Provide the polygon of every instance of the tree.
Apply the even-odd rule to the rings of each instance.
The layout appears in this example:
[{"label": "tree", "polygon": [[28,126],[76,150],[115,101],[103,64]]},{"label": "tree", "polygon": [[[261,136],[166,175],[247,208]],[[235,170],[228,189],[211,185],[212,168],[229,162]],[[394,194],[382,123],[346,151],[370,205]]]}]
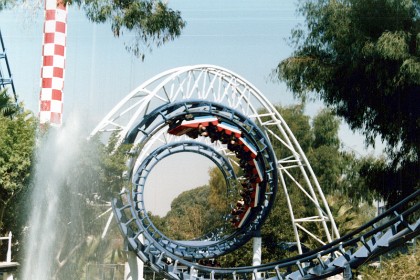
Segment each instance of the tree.
[{"label": "tree", "polygon": [[226,193],[227,193],[225,181],[223,175],[217,168],[209,169],[209,184],[186,191],[182,193],[171,202],[171,210],[163,217],[155,216],[151,215],[153,223],[169,238],[181,240],[191,240],[202,236],[207,233],[212,232],[221,227],[226,226],[225,218],[230,211],[229,204]]},{"label": "tree", "polygon": [[0,115],[0,228],[10,230],[16,225],[16,212],[7,210],[14,209],[15,205],[11,202],[16,202],[16,198],[26,187],[30,178],[33,161],[33,152],[35,145],[36,121],[29,113],[18,110],[13,118],[6,116]]},{"label": "tree", "polygon": [[339,231],[342,236],[360,227],[368,221],[374,218],[376,214],[376,208],[368,204],[370,203],[363,202],[356,205],[350,203],[346,195],[337,194],[327,196],[327,200],[333,215]]},{"label": "tree", "polygon": [[208,186],[202,186],[182,193],[171,202],[171,209],[164,218],[166,228],[163,231],[167,236],[176,240],[192,240],[205,234],[208,226],[207,221],[208,204],[207,200],[210,190]]},{"label": "tree", "polygon": [[[339,116],[343,117],[353,130],[360,130],[365,136],[367,144],[373,144],[377,135],[386,143],[389,162],[371,178],[389,177],[391,179],[380,182],[372,182],[371,187],[381,192],[391,205],[420,186],[417,173],[420,169],[419,161],[420,141],[420,111],[418,105],[420,101],[420,34],[420,2],[416,0],[397,1],[393,0],[323,0],[319,1],[303,0],[297,11],[306,18],[305,27],[299,27],[293,30],[290,42],[295,49],[292,56],[280,62],[276,70],[276,75],[301,99],[314,99],[318,97]],[[373,168],[368,165],[363,168],[368,176]]]},{"label": "tree", "polygon": [[[109,22],[114,36],[118,37],[122,35],[126,32],[134,35],[134,40],[125,46],[130,51],[135,55],[143,60],[147,51],[151,51],[154,46],[158,47],[178,37],[186,24],[181,17],[180,12],[170,9],[167,4],[161,1],[137,0],[61,0],[67,5],[75,4],[84,9],[89,20],[95,23],[102,23]],[[10,7],[19,3],[23,3],[27,0],[0,0],[0,10]]]},{"label": "tree", "polygon": [[[340,177],[344,174],[342,172],[344,166],[349,163],[349,159],[344,157],[342,152],[340,152],[340,141],[338,137],[339,119],[332,114],[330,110],[325,109],[321,111],[314,117],[312,126],[313,136],[313,141],[311,146],[306,152],[308,159],[311,164],[319,182],[325,192],[330,193],[334,190],[338,189],[339,181]],[[340,192],[342,192],[340,187]]]},{"label": "tree", "polygon": [[[347,151],[343,151],[341,142],[338,136],[339,125],[340,121],[331,110],[327,109],[322,110],[312,119],[304,113],[304,105],[300,104],[286,107],[276,106],[277,111],[281,114],[295,136],[307,157],[316,176],[325,194],[334,194],[332,193],[346,194],[353,203],[357,203],[365,199],[370,202],[372,193],[365,191],[366,183],[360,176],[363,162],[364,165],[375,161],[369,158],[358,158],[352,153]],[[275,146],[273,148],[280,158],[290,156],[284,148]],[[299,173],[295,173],[294,177],[299,179]],[[289,171],[294,173],[294,170]]]},{"label": "tree", "polygon": [[75,3],[84,8],[86,12],[87,17],[93,22],[99,23],[110,22],[114,36],[118,37],[126,31],[134,33],[135,39],[132,44],[127,46],[128,50],[132,51],[135,55],[144,59],[145,51],[150,51],[153,44],[159,46],[179,36],[183,27],[185,27],[185,23],[182,19],[179,11],[174,11],[168,7],[166,2],[158,1],[136,0],[118,0],[114,1],[92,0],[64,0],[69,4]]},{"label": "tree", "polygon": [[[360,174],[362,165],[366,162],[374,162],[370,157],[357,158],[353,153],[342,150],[342,145],[338,136],[339,120],[330,109],[323,109],[311,120],[309,116],[305,115],[303,104],[286,107],[276,106],[277,110],[282,116],[298,140],[311,165],[324,193],[333,204],[329,204],[335,218],[340,214],[346,214],[336,220],[341,233],[350,229],[352,224],[359,225],[370,218],[357,210],[361,202],[367,205],[372,201],[373,193],[367,190],[365,180]],[[273,261],[282,257],[289,257],[298,252],[292,252],[293,246],[289,246],[295,241],[289,213],[285,206],[286,200],[283,193],[279,191],[274,205],[267,220],[261,230],[264,246],[263,253],[265,262]],[[294,187],[294,183],[285,181],[289,187],[289,196],[292,202],[295,217],[304,217],[313,216],[314,207],[306,207],[310,204],[307,197]],[[301,235],[301,241],[307,247],[314,249],[320,245],[305,235]],[[321,228],[316,228],[314,223],[306,225],[315,232]],[[274,147],[276,154],[283,154],[281,147]],[[294,175],[299,181],[304,179]],[[292,168],[289,172],[293,172]]]},{"label": "tree", "polygon": [[12,117],[18,111],[19,107],[15,104],[7,93],[7,90],[5,89],[1,90],[0,91],[0,114],[1,116]]},{"label": "tree", "polygon": [[340,140],[338,136],[338,132],[340,123],[339,119],[328,109],[323,109],[314,117],[313,121],[313,125],[314,141],[312,145],[314,149],[324,146],[328,146],[336,149],[340,149]]}]

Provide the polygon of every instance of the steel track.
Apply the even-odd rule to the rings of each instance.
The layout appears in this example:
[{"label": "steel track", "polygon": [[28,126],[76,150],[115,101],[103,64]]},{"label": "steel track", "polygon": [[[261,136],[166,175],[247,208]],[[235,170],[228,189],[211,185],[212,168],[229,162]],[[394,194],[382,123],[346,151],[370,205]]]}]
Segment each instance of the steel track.
[{"label": "steel track", "polygon": [[[381,215],[353,232],[341,238],[325,197],[311,166],[297,140],[279,112],[258,89],[239,75],[221,67],[212,65],[195,65],[170,69],[146,81],[131,92],[112,109],[90,135],[100,134],[105,143],[113,134],[119,146],[122,142],[134,145],[127,175],[133,182],[111,202],[118,224],[131,249],[146,264],[169,279],[317,279],[344,272],[348,274],[356,267],[400,245],[419,234],[419,195],[418,191]],[[217,154],[213,161],[222,172],[229,192],[234,188],[236,178],[232,167],[236,164],[245,170],[258,171],[262,187],[261,197],[254,190],[254,205],[250,216],[234,223],[234,230],[218,229],[194,240],[181,241],[168,238],[159,231],[148,216],[144,203],[143,193],[148,173],[160,159],[181,151],[197,153],[209,158]],[[263,223],[272,205],[277,189],[278,182],[285,197],[299,256],[253,267],[216,268],[199,265],[198,260],[222,255],[234,250],[246,242]],[[216,142],[223,142],[223,137],[203,137],[213,139],[190,143],[193,138],[204,133],[201,127],[193,127],[191,133],[182,136],[185,123],[197,121],[196,117],[215,116],[227,125],[226,133],[230,127],[241,131],[245,137],[242,142],[243,146],[233,145],[234,151]],[[293,187],[309,200],[307,207],[314,209],[314,214],[305,217],[297,216],[288,194]],[[300,237],[301,233],[321,244],[319,248],[303,254]],[[258,148],[255,152],[256,161],[244,165],[236,163],[243,161],[246,143]],[[309,223],[319,225],[320,232],[314,232],[304,226]],[[205,109],[205,102],[218,106],[216,110]],[[272,145],[283,152],[272,155]],[[251,172],[246,179],[255,187]],[[210,133],[216,124],[205,124]],[[195,99],[196,104],[191,106],[188,102]],[[239,160],[231,160],[236,155]],[[236,215],[233,208],[231,215]]]},{"label": "steel track", "polygon": [[[216,268],[199,265],[197,260],[216,257],[231,252],[244,244],[263,223],[274,200],[277,178],[275,170],[275,158],[262,132],[242,114],[217,103],[197,100],[191,100],[167,104],[156,109],[146,116],[132,130],[126,139],[126,143],[142,143],[141,147],[134,147],[131,154],[139,154],[139,149],[144,149],[153,138],[174,123],[182,123],[188,118],[194,121],[194,117],[206,115],[217,116],[219,120],[229,121],[243,132],[255,146],[263,169],[266,187],[263,194],[265,202],[259,205],[250,219],[245,222],[243,227],[238,228],[228,235],[221,230],[216,233],[208,234],[201,239],[182,241],[170,239],[157,229],[148,216],[143,197],[145,182],[150,171],[161,159],[180,152],[195,152],[213,159],[217,167],[221,170],[228,185],[230,180],[235,177],[233,169],[224,154],[208,145],[183,139],[156,148],[148,147],[151,151],[148,156],[132,159],[130,176],[133,184],[132,190],[123,190],[118,198],[113,200],[113,208],[119,226],[131,249],[136,252],[137,256],[154,270],[172,279],[220,279],[218,278],[246,279],[252,276],[256,279],[311,279],[322,278],[355,268],[373,258],[384,253],[418,235],[420,230],[420,219],[415,220],[419,215],[418,191],[378,217],[351,233],[312,251],[289,259],[253,267]],[[197,135],[198,128],[192,128],[193,134]],[[405,212],[398,210],[408,208]]]},{"label": "steel track", "polygon": [[[420,204],[419,199],[420,189],[379,216],[345,236],[317,249],[295,257],[257,266],[225,268],[206,267],[185,259],[168,251],[163,247],[145,230],[134,233],[130,226],[133,222],[133,217],[127,216],[124,210],[130,206],[122,204],[123,198],[127,196],[126,192],[121,193],[121,197],[113,199],[113,208],[123,235],[127,238],[130,247],[144,263],[149,265],[152,269],[172,279],[248,279],[251,275],[257,279],[320,279],[340,273],[349,268],[355,268],[378,256],[387,252],[394,248],[402,245],[409,240],[420,234]],[[147,242],[141,243],[139,237],[141,233]],[[408,208],[402,212],[397,210]]]}]

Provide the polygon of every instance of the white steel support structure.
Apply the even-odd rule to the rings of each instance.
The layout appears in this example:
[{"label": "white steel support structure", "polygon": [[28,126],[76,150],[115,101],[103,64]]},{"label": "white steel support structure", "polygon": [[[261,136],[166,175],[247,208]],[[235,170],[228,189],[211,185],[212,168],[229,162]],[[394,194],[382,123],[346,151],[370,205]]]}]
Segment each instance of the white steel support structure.
[{"label": "white steel support structure", "polygon": [[[258,232],[252,239],[253,241],[253,251],[252,266],[258,266],[262,264],[262,238],[259,231]],[[261,278],[261,273],[254,273],[253,278],[254,279],[256,280]]]},{"label": "white steel support structure", "polygon": [[7,240],[7,244],[6,261],[0,261],[0,273],[3,269],[7,269],[6,270],[3,274],[2,280],[14,280],[13,271],[16,270],[19,264],[15,262],[12,262],[12,232],[8,232],[10,233],[5,237],[0,237],[0,243],[2,239],[3,240]]},{"label": "white steel support structure", "polygon": [[[165,104],[188,99],[195,99],[206,100],[221,103],[249,117],[254,123],[258,124],[270,140],[272,145],[277,150],[282,150],[281,155],[276,153],[279,176],[279,183],[285,196],[299,253],[302,253],[301,238],[304,234],[323,245],[340,236],[323,192],[311,167],[297,140],[284,120],[277,110],[257,88],[240,76],[226,69],[212,65],[196,65],[176,68],[164,72],[148,80],[132,91],[116,105],[91,133],[91,135],[100,134],[106,141],[111,133],[116,133],[121,143],[135,124],[154,109]],[[293,189],[300,191],[311,203],[305,206],[313,210],[311,216],[303,217],[297,216],[288,193]],[[156,143],[163,144],[173,141],[167,134],[154,136]],[[308,226],[311,223],[319,223],[323,233],[312,233]],[[144,158],[150,149],[143,147],[139,159]],[[228,150],[223,151],[228,154]]]}]

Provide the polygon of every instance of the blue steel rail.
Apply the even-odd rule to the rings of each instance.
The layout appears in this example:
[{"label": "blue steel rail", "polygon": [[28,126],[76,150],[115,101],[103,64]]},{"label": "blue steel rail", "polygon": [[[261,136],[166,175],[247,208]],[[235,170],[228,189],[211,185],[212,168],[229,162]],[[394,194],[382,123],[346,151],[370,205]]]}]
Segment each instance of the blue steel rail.
[{"label": "blue steel rail", "polygon": [[[144,186],[148,174],[155,163],[164,157],[182,151],[174,147],[193,147],[192,143],[200,147],[202,152],[210,150],[198,142],[179,140],[154,150],[137,166],[135,157],[129,163],[132,180],[132,191],[125,193],[124,198],[114,205],[123,211],[116,211],[117,219],[123,223],[122,230],[127,233],[131,231],[137,237],[145,231],[149,233],[159,247],[185,259],[196,260],[206,258],[213,258],[227,253],[241,246],[249,240],[262,224],[270,211],[277,189],[277,175],[275,155],[265,135],[252,121],[242,114],[217,103],[197,100],[190,100],[177,103],[171,103],[160,107],[151,112],[137,125],[133,128],[126,140],[127,144],[142,143],[137,148],[135,144],[132,154],[139,154],[141,149],[160,132],[165,131],[174,138],[188,137],[194,139],[201,137],[209,139],[212,143],[220,142],[231,151],[231,158],[236,157],[244,175],[240,177],[243,189],[237,191],[237,195],[244,198],[231,204],[231,212],[229,216],[229,220],[233,226],[222,231],[207,233],[205,239],[184,241],[178,241],[169,239],[154,226],[144,206],[143,198]],[[231,191],[229,179],[234,175],[224,176],[228,186],[227,196]],[[226,167],[225,175],[233,172],[232,167]],[[228,166],[219,159],[220,164],[216,164],[223,171],[219,166]],[[220,157],[227,158],[226,154],[222,156],[219,151]],[[128,219],[122,218],[125,214]]]},{"label": "blue steel rail", "polygon": [[[174,142],[161,146],[144,159],[139,167],[137,172],[135,172],[132,196],[136,211],[143,226],[146,225],[147,230],[154,237],[159,239],[159,243],[169,251],[174,251],[174,248],[180,248],[177,250],[182,250],[182,247],[187,243],[191,246],[199,247],[195,249],[204,255],[207,246],[215,244],[221,235],[225,235],[233,230],[225,226],[216,229],[202,237],[187,242],[172,240],[159,231],[154,225],[145,206],[144,196],[145,188],[145,184],[148,176],[155,165],[160,161],[169,156],[179,153],[189,152],[201,155],[211,160],[221,171],[226,183],[227,196],[232,195],[234,186],[237,182],[236,175],[230,162],[211,147],[203,143],[190,141],[182,141],[178,142]],[[222,217],[221,215],[220,219],[228,220],[228,216]],[[183,252],[184,257],[189,253]],[[130,196],[127,200],[131,200]]]},{"label": "blue steel rail", "polygon": [[[128,240],[130,248],[137,253],[138,257],[156,271],[172,279],[247,279],[252,275],[257,279],[320,279],[340,273],[351,268],[356,268],[362,264],[394,248],[402,245],[409,240],[420,234],[420,221],[419,214],[420,204],[419,199],[420,190],[416,192],[382,214],[361,227],[337,240],[307,253],[291,258],[258,266],[226,268],[219,268],[203,266],[173,254],[160,245],[146,230],[135,233],[128,226],[131,222],[124,212],[126,205],[122,205],[120,199],[114,198],[113,206],[121,231]],[[397,210],[412,202],[416,203],[400,214]],[[144,237],[145,243],[141,243],[138,238],[141,233]],[[416,218],[414,222],[407,222]]]},{"label": "blue steel rail", "polygon": [[277,188],[277,178],[276,159],[267,139],[258,127],[245,116],[220,104],[206,101],[183,101],[162,106],[151,112],[134,127],[126,139],[127,143],[135,144],[132,153],[138,155],[146,144],[164,130],[170,135],[193,138],[210,138],[212,142],[218,141],[225,145],[237,158],[246,176],[244,185],[252,185],[254,200],[247,206],[250,216],[236,214],[237,208],[232,208],[231,216],[241,217],[241,222],[233,221],[231,230],[221,229],[214,233],[209,233],[201,239],[181,241],[168,238],[155,227],[144,206],[143,193],[147,176],[153,167],[159,160],[178,152],[195,152],[212,159],[222,172],[229,188],[235,183],[229,183],[236,179],[232,167],[225,158],[210,146],[188,140],[180,140],[166,144],[152,151],[138,164],[134,158],[129,164],[132,181],[132,190],[124,190],[112,201],[114,213],[121,231],[129,245],[139,258],[153,269],[171,279],[247,279],[251,277],[258,279],[319,279],[345,271],[351,274],[351,268],[355,268],[373,258],[384,253],[418,235],[420,231],[419,190],[384,213],[358,229],[326,245],[301,255],[271,263],[258,266],[225,268],[215,268],[198,264],[198,260],[217,257],[237,249],[252,237],[254,232],[262,225],[272,206]]}]

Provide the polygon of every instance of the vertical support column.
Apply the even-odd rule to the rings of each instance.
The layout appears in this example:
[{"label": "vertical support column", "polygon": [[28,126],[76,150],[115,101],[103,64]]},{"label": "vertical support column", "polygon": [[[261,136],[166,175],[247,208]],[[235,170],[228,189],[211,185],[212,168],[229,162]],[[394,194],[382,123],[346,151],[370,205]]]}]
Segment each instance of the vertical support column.
[{"label": "vertical support column", "polygon": [[128,250],[127,255],[127,263],[125,263],[124,270],[124,280],[144,280],[144,273],[143,268],[144,270],[144,265],[143,263],[137,256],[134,252]]},{"label": "vertical support column", "polygon": [[66,44],[67,20],[67,10],[65,5],[62,0],[45,0],[45,12],[44,33],[42,53],[41,84],[40,101],[39,112],[40,124],[50,124],[56,126],[61,126],[62,122],[64,75],[65,64]]},{"label": "vertical support column", "polygon": [[[12,248],[12,232],[10,231],[7,238],[8,240],[8,248],[6,257],[6,261],[7,263],[11,263],[12,259],[11,255],[12,251],[11,246]],[[4,272],[3,275],[3,280],[13,280],[14,278],[12,273],[9,274],[9,272]]]},{"label": "vertical support column", "polygon": [[[254,236],[252,240],[253,240],[253,253],[252,266],[256,266],[261,265],[262,249],[262,240],[261,235],[259,230]],[[261,273],[258,273],[252,277],[254,278],[258,278],[254,280],[261,278]]]},{"label": "vertical support column", "polygon": [[343,280],[352,280],[353,278],[353,276],[351,268],[349,264],[348,264],[346,265],[345,265],[343,273]]},{"label": "vertical support column", "polygon": [[14,280],[14,278],[13,274],[9,274],[8,272],[4,272],[3,275],[3,280]]},{"label": "vertical support column", "polygon": [[[144,280],[144,263],[139,259],[135,253],[129,249],[128,242],[129,241],[125,240],[124,243],[125,250],[127,254],[127,261],[124,266],[124,280]],[[139,235],[139,239],[144,245],[144,239],[143,235]]]},{"label": "vertical support column", "polygon": [[6,262],[10,263],[12,259],[11,254],[12,256],[12,233],[10,230],[8,237],[8,248],[6,258]]}]

